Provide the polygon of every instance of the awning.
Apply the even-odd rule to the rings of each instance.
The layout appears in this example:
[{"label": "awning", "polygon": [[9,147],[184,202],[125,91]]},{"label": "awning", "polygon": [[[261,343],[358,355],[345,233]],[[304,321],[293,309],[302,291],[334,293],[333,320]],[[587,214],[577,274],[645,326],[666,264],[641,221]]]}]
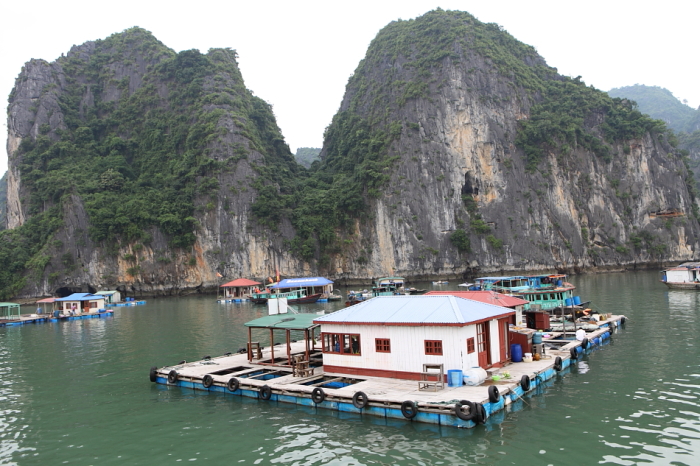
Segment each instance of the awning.
[{"label": "awning", "polygon": [[307,278],[297,278],[285,279],[281,281],[277,284],[270,287],[275,289],[284,288],[295,288],[315,286],[325,286],[334,282],[323,277],[309,277]]}]

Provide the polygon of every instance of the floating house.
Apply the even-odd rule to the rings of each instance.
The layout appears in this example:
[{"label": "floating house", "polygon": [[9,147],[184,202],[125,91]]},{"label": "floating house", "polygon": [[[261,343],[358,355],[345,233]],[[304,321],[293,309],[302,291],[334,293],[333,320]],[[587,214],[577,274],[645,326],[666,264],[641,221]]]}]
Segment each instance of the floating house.
[{"label": "floating house", "polygon": [[77,313],[82,313],[93,312],[105,308],[105,297],[100,295],[85,293],[75,293],[63,298],[58,298],[55,300],[57,304],[57,310],[62,311],[74,311]]},{"label": "floating house", "polygon": [[662,275],[661,282],[668,286],[670,289],[700,289],[700,262],[686,262],[674,267],[661,271]]},{"label": "floating house", "polygon": [[297,278],[283,279],[278,284],[272,284],[269,288],[274,291],[270,299],[277,297],[286,297],[285,293],[300,293],[300,294],[288,297],[290,304],[311,303],[318,301],[320,299],[325,299],[332,294],[334,282],[323,277],[308,277],[306,278]]},{"label": "floating house", "polygon": [[97,291],[94,295],[104,296],[106,305],[118,303],[122,301],[120,292],[116,290],[109,291]]},{"label": "floating house", "polygon": [[452,296],[380,296],[315,319],[314,323],[320,324],[324,368],[325,372],[413,380],[420,380],[424,365],[442,364],[445,369],[464,370],[478,366],[484,369],[505,364],[509,358],[507,345],[509,325],[514,323],[515,312],[511,309]]},{"label": "floating house", "polygon": [[223,300],[241,300],[250,296],[253,292],[255,288],[262,285],[263,283],[243,278],[240,278],[224,284],[219,287],[223,289]]}]

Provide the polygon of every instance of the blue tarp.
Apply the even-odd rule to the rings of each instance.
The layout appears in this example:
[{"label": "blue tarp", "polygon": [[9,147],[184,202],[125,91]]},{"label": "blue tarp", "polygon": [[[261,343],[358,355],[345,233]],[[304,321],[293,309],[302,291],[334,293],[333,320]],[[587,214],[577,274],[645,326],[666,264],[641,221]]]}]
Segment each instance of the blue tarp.
[{"label": "blue tarp", "polygon": [[287,288],[294,288],[316,286],[322,286],[334,283],[334,282],[323,277],[309,277],[307,278],[297,278],[285,279],[281,281],[277,284],[270,287],[274,289]]}]

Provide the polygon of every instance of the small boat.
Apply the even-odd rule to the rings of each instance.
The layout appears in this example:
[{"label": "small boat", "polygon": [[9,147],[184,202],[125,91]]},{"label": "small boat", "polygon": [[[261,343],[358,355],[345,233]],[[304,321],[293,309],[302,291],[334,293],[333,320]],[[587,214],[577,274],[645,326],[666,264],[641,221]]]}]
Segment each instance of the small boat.
[{"label": "small boat", "polygon": [[427,292],[427,289],[417,289],[413,287],[406,289],[406,293],[407,291],[409,295],[419,295],[423,294]]},{"label": "small boat", "polygon": [[530,302],[525,309],[537,309],[551,313],[561,311],[565,309],[574,310],[583,309],[590,301],[583,302],[579,296],[574,296],[575,286],[565,281],[567,276],[563,274],[545,274],[529,276],[507,276],[485,277],[476,278],[474,284],[467,289],[471,291],[478,291],[489,290],[521,298]]},{"label": "small boat", "polygon": [[696,289],[700,290],[700,262],[686,262],[672,268],[666,269],[661,272],[662,275],[661,282],[671,289],[683,289],[692,290]]},{"label": "small boat", "polygon": [[327,296],[328,301],[338,301],[342,300],[342,295],[333,293],[332,293]]},{"label": "small boat", "polygon": [[372,296],[391,296],[404,294],[404,285],[405,279],[402,277],[384,277],[376,280],[372,290]]},{"label": "small boat", "polygon": [[449,283],[449,282],[445,280],[446,281],[433,281],[432,284],[435,285],[445,285]]}]

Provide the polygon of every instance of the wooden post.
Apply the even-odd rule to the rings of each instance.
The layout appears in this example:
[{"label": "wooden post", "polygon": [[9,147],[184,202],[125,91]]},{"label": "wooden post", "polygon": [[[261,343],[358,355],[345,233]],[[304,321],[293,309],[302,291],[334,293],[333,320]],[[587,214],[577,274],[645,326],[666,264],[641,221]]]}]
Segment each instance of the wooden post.
[{"label": "wooden post", "polygon": [[248,357],[249,363],[252,363],[252,349],[251,345],[252,341],[252,328],[248,326],[248,343],[247,347],[248,351]]},{"label": "wooden post", "polygon": [[271,359],[271,363],[274,364],[275,357],[274,356],[274,332],[273,328],[270,328],[270,337]]}]

